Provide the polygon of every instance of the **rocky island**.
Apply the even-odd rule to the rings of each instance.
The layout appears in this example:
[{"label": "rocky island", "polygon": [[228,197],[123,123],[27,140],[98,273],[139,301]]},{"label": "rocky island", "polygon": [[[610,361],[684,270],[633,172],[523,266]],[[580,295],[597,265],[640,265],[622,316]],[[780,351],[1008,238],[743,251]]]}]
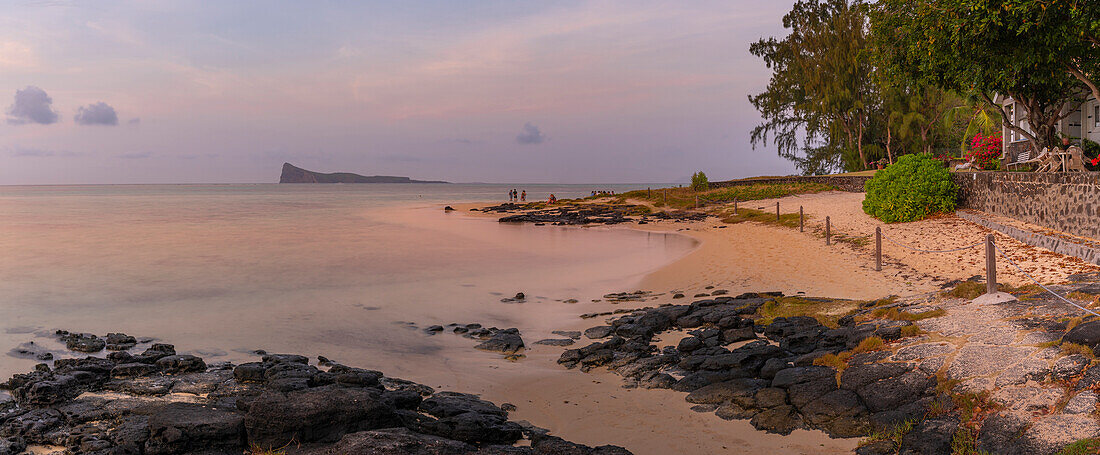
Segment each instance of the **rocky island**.
[{"label": "rocky island", "polygon": [[408,177],[394,176],[365,176],[357,174],[344,172],[332,173],[322,173],[306,170],[295,166],[289,163],[284,163],[279,183],[434,183],[449,183],[444,181],[431,181],[413,180]]}]

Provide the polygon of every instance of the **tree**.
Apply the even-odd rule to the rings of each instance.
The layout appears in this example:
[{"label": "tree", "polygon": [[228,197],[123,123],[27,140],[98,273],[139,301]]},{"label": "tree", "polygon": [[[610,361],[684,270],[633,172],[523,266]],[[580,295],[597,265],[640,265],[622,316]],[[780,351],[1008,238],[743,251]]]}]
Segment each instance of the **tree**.
[{"label": "tree", "polygon": [[[872,28],[879,60],[891,71],[942,89],[962,93],[972,92],[998,111],[1006,127],[1024,136],[1036,150],[1057,144],[1056,125],[1085,100],[1085,80],[1098,74],[1095,67],[1096,41],[1098,7],[1085,0],[882,0],[874,6]],[[1026,109],[1029,129],[1014,124],[1008,111],[993,101],[995,93],[1010,97]]]},{"label": "tree", "polygon": [[868,106],[873,88],[871,79],[872,69],[867,54],[867,24],[866,5],[859,0],[850,3],[846,0],[802,0],[783,19],[783,26],[791,31],[782,41],[774,38],[763,39],[749,46],[751,54],[762,57],[773,73],[765,92],[748,98],[763,117],[764,122],[752,130],[751,145],[767,144],[770,137],[781,156],[792,160],[806,174],[832,171],[839,167],[844,150],[856,150],[862,165],[866,164],[863,148],[868,122]]}]

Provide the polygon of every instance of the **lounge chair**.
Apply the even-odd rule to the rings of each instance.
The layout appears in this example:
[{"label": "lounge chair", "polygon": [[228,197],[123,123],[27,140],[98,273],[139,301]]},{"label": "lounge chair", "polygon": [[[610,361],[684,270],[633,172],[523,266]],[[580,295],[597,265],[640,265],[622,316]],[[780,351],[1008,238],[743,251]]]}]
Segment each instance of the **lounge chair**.
[{"label": "lounge chair", "polygon": [[1006,169],[1018,168],[1021,166],[1033,164],[1038,162],[1038,156],[1034,159],[1030,159],[1031,149],[1021,151],[1016,157],[1016,160],[1005,165]]},{"label": "lounge chair", "polygon": [[957,171],[962,170],[968,170],[972,168],[974,164],[976,158],[972,157],[967,162],[956,165],[954,169]]},{"label": "lounge chair", "polygon": [[1066,153],[1069,153],[1069,159],[1067,164],[1068,170],[1075,171],[1086,172],[1087,170],[1084,165],[1084,155],[1082,149],[1079,147],[1074,145],[1067,148]]}]

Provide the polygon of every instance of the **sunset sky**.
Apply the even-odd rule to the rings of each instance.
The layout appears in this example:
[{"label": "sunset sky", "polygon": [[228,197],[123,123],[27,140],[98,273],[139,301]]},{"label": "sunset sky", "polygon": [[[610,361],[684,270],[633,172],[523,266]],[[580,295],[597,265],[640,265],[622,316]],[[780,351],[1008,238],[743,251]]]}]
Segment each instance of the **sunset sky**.
[{"label": "sunset sky", "polygon": [[782,33],[781,18],[794,2],[757,0],[691,1],[568,1],[232,2],[107,1],[85,2],[14,0],[0,3],[0,184],[275,182],[284,160],[311,170],[397,175],[454,181],[575,183],[679,181],[702,169],[714,179],[795,172],[771,147],[752,150],[747,137],[759,118],[746,97],[763,89],[769,74],[762,61],[747,53],[750,41]]}]

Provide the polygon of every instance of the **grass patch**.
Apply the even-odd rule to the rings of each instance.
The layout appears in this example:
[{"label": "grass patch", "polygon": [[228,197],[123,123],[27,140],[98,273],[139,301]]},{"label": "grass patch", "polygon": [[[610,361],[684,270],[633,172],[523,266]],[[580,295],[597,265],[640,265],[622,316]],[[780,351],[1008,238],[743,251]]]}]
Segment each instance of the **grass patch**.
[{"label": "grass patch", "polygon": [[795,213],[787,214],[781,214],[777,222],[777,220],[774,212],[770,212],[743,208],[738,208],[736,216],[731,208],[726,210],[719,216],[724,223],[731,224],[736,224],[749,221],[763,224],[778,225],[793,228],[799,227],[799,215]]},{"label": "grass patch", "polygon": [[1056,455],[1084,455],[1100,453],[1100,439],[1090,438],[1088,439],[1083,439],[1070,444],[1061,449]]},{"label": "grass patch", "polygon": [[841,372],[848,367],[847,362],[854,353],[846,351],[836,354],[829,353],[813,360],[813,365],[831,367]]},{"label": "grass patch", "polygon": [[919,326],[915,325],[909,325],[901,328],[901,337],[910,337],[917,336],[924,333]]},{"label": "grass patch", "polygon": [[1095,359],[1095,356],[1091,348],[1077,343],[1066,342],[1061,344],[1061,352],[1065,355],[1070,355],[1079,354],[1091,359]]},{"label": "grass patch", "polygon": [[837,242],[846,243],[859,247],[870,245],[871,239],[869,235],[861,236],[851,236],[844,234],[832,233],[832,240]]},{"label": "grass patch", "polygon": [[264,448],[258,444],[252,443],[247,450],[247,454],[252,455],[286,455],[287,451],[286,449],[290,446],[291,443],[279,448]]},{"label": "grass patch", "polygon": [[952,455],[984,455],[990,453],[978,448],[977,431],[970,428],[963,427],[958,429],[954,435],[951,443]]},{"label": "grass patch", "polygon": [[984,412],[991,410],[995,406],[989,401],[990,391],[983,391],[979,393],[952,394],[951,398],[959,412],[961,421],[965,423],[974,420]]},{"label": "grass patch", "polygon": [[1097,295],[1095,295],[1079,291],[1073,291],[1065,296],[1071,299],[1093,303],[1097,303]]},{"label": "grass patch", "polygon": [[1054,340],[1050,341],[1039,344],[1035,346],[1042,349],[1053,347],[1060,346],[1058,345],[1062,342],[1059,340]]},{"label": "grass patch", "polygon": [[942,373],[938,373],[936,376],[937,384],[935,390],[937,394],[951,394],[953,389],[961,383],[961,381],[957,379],[949,379]]},{"label": "grass patch", "polygon": [[986,287],[985,283],[970,281],[959,282],[952,290],[945,293],[945,295],[968,300],[971,300],[985,293]]},{"label": "grass patch", "polygon": [[939,308],[919,313],[914,313],[902,312],[896,307],[891,307],[887,308],[877,308],[870,313],[872,318],[886,319],[900,321],[908,321],[913,322],[942,316],[946,314],[946,310]]},{"label": "grass patch", "polygon": [[851,352],[855,354],[870,352],[880,350],[884,348],[886,342],[881,338],[876,336],[872,336],[862,340]]},{"label": "grass patch", "polygon": [[826,326],[832,328],[839,328],[839,318],[857,308],[858,302],[846,300],[814,299],[790,296],[792,297],[779,297],[767,302],[757,310],[757,324],[769,324],[777,318],[782,317],[805,316],[813,317]]},{"label": "grass patch", "polygon": [[903,437],[914,427],[916,422],[912,420],[907,420],[888,429],[882,430],[876,430],[858,443],[860,447],[881,441],[889,441],[893,442],[895,448],[900,447]]},{"label": "grass patch", "polygon": [[760,183],[719,188],[703,191],[695,191],[688,187],[629,191],[618,196],[622,198],[648,201],[659,207],[665,206],[678,209],[685,209],[695,207],[697,195],[700,206],[709,205],[731,203],[735,200],[744,201],[779,198],[797,194],[805,194],[823,192],[837,189],[832,186],[814,182],[800,182],[796,183]]},{"label": "grass patch", "polygon": [[1066,324],[1066,331],[1070,330],[1084,322],[1085,317],[1081,316],[1069,318],[1063,320]]}]

